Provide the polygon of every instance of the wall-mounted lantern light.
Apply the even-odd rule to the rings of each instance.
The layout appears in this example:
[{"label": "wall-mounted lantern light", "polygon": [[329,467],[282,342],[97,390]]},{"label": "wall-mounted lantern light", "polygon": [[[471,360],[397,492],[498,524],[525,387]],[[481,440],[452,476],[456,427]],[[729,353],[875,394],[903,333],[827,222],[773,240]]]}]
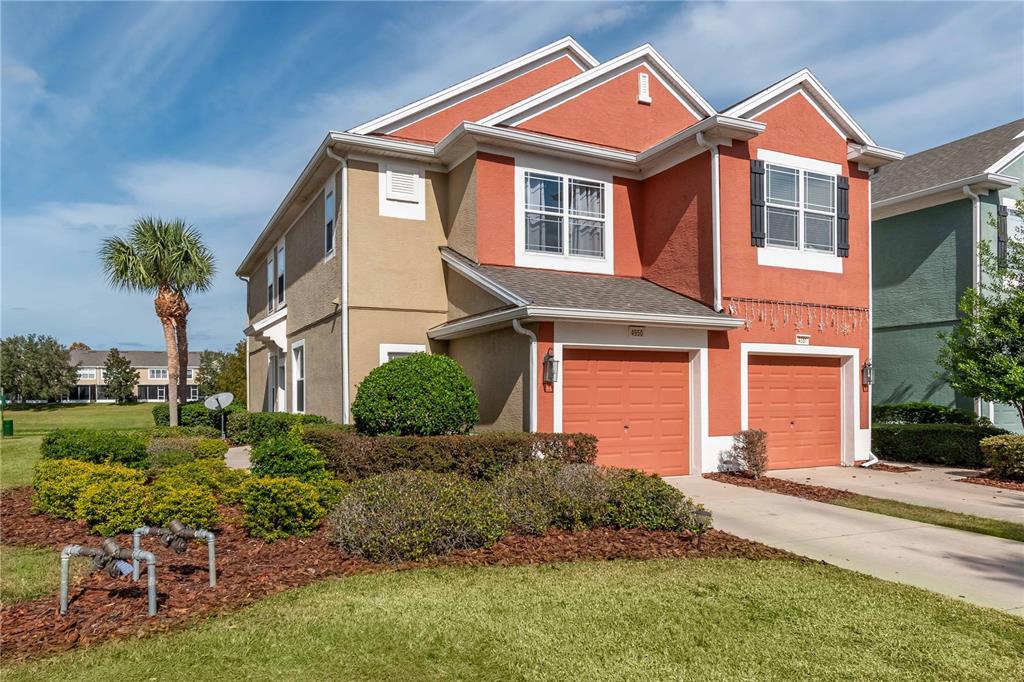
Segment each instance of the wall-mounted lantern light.
[{"label": "wall-mounted lantern light", "polygon": [[552,384],[558,381],[559,361],[555,360],[552,350],[549,349],[543,359],[543,381],[548,384]]},{"label": "wall-mounted lantern light", "polygon": [[872,362],[869,360],[864,362],[861,368],[862,378],[862,384],[865,386],[871,386],[874,382],[874,368]]}]

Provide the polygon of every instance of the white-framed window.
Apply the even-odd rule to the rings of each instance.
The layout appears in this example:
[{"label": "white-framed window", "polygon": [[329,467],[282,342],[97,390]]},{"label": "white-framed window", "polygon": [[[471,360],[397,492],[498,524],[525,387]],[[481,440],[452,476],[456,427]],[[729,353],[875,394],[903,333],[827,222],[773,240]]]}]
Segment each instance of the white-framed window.
[{"label": "white-framed window", "polygon": [[425,344],[380,344],[379,349],[379,364],[382,365],[391,360],[417,353],[427,352]]},{"label": "white-framed window", "polygon": [[168,377],[168,372],[167,368],[149,368],[148,373],[149,379],[154,380],[164,379],[165,381]]},{"label": "white-framed window", "polygon": [[157,399],[162,401],[167,399],[166,387],[161,385],[156,387],[156,393]]},{"label": "white-framed window", "polygon": [[186,378],[191,381],[194,377],[194,368],[190,367],[188,369],[187,367]]},{"label": "white-framed window", "polygon": [[605,258],[605,183],[560,175],[526,170],[524,174],[524,203],[525,249],[529,252],[581,257]]},{"label": "white-framed window", "polygon": [[422,167],[393,163],[382,163],[379,169],[379,212],[381,216],[421,221],[425,219],[425,171]]},{"label": "white-framed window", "polygon": [[324,189],[324,251],[325,259],[334,255],[335,249],[336,192],[335,183],[335,177],[332,173]]},{"label": "white-framed window", "polygon": [[199,396],[199,390],[197,385],[192,385],[188,387],[189,389],[189,395],[188,400],[193,401],[198,400]]},{"label": "white-framed window", "polygon": [[78,368],[78,380],[95,380],[97,376],[97,372],[96,368]]},{"label": "white-framed window", "polygon": [[283,307],[285,300],[285,244],[283,239],[277,247],[275,251],[275,258],[277,307]]},{"label": "white-framed window", "polygon": [[296,413],[305,413],[305,365],[304,340],[292,343],[292,411]]},{"label": "white-framed window", "polygon": [[274,248],[267,259],[266,266],[267,290],[267,307],[268,313],[285,306],[285,242],[283,238]]},{"label": "white-framed window", "polygon": [[829,254],[834,254],[836,247],[836,176],[774,163],[765,163],[766,233],[766,246]]},{"label": "white-framed window", "polygon": [[275,285],[274,258],[271,255],[267,260],[266,265],[267,299],[267,307],[268,313],[273,311],[275,306],[275,293],[274,295]]},{"label": "white-framed window", "polygon": [[1024,245],[1024,216],[1020,215],[1011,205],[1007,211],[1007,235],[1008,239],[1013,240]]}]

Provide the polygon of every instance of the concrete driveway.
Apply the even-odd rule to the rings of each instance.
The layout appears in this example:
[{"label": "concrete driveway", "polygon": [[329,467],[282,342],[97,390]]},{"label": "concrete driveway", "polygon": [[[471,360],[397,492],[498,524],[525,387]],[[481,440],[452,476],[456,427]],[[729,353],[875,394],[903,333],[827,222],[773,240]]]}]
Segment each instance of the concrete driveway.
[{"label": "concrete driveway", "polygon": [[980,605],[1001,609],[1024,617],[1024,543],[940,527],[717,482],[699,477],[672,477],[664,479],[713,511],[715,527],[733,534],[852,570],[934,591]]},{"label": "concrete driveway", "polygon": [[798,482],[846,490],[856,493],[985,517],[1024,523],[1024,492],[966,483],[957,480],[976,472],[955,467],[944,467],[913,465],[921,470],[916,472],[894,473],[854,467],[828,467],[771,471],[770,476]]}]

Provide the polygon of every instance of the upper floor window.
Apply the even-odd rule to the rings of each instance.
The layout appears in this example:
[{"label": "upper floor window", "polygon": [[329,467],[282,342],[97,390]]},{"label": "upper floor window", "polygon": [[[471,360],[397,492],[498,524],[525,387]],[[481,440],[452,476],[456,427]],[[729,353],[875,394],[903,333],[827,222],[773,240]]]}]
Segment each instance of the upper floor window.
[{"label": "upper floor window", "polygon": [[335,248],[335,218],[336,214],[335,201],[335,186],[334,177],[332,174],[324,190],[324,250],[325,258],[333,255]]},{"label": "upper floor window", "polygon": [[167,368],[150,368],[148,371],[148,375],[149,379],[168,379],[168,372]]},{"label": "upper floor window", "polygon": [[275,309],[283,307],[285,300],[285,249],[284,240],[281,240],[268,258],[266,263],[267,297],[267,311],[272,313]]},{"label": "upper floor window", "polygon": [[603,183],[556,175],[529,171],[525,173],[525,203],[524,207],[525,249],[530,252],[601,258],[605,256],[605,187]]},{"label": "upper floor window", "polygon": [[188,380],[192,380],[194,376],[194,369],[190,367],[188,367],[186,375]]},{"label": "upper floor window", "polygon": [[836,176],[770,163],[765,165],[767,221],[767,245],[777,247],[831,254],[835,253],[836,219]]},{"label": "upper floor window", "polygon": [[78,368],[78,380],[92,380],[96,379],[97,374],[97,370],[94,368]]},{"label": "upper floor window", "polygon": [[276,282],[277,290],[277,302],[278,306],[284,305],[285,297],[285,248],[283,240],[275,251]]}]

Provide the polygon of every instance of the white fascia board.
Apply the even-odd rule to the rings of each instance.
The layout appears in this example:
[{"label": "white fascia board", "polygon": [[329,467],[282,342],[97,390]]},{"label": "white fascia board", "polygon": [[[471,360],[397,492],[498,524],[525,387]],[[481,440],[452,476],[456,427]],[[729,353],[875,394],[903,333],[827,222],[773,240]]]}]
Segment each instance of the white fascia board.
[{"label": "white fascia board", "polygon": [[347,150],[355,149],[387,155],[396,156],[427,162],[435,160],[434,145],[412,142],[391,138],[332,131],[328,137],[334,147],[341,147]]},{"label": "white fascia board", "polygon": [[715,114],[701,120],[639,153],[636,157],[637,163],[643,163],[674,147],[695,137],[698,132],[712,132],[714,137],[744,140],[748,140],[766,130],[766,123]]},{"label": "white fascia board", "polygon": [[871,169],[896,161],[902,160],[906,155],[902,152],[874,145],[858,144],[852,144],[848,146],[848,160],[856,163],[860,166]]},{"label": "white fascia board", "polygon": [[551,319],[619,323],[639,323],[657,325],[690,327],[706,329],[725,329],[738,328],[744,324],[743,320],[730,317],[647,313],[632,311],[612,311],[532,306],[525,308],[530,319]]},{"label": "white fascia board", "polygon": [[463,122],[435,146],[437,156],[446,162],[465,157],[458,154],[459,144],[468,136],[484,142],[523,147],[561,156],[598,162],[632,171],[636,170],[636,154],[540,134],[473,123]]},{"label": "white fascia board", "polygon": [[246,330],[246,335],[258,334],[283,319],[287,317],[287,306],[278,309],[269,315],[254,323]]},{"label": "white fascia board", "polygon": [[850,137],[860,144],[874,146],[874,141],[859,125],[807,68],[802,70],[734,105],[722,113],[725,115],[745,118],[755,116],[777,104],[774,100],[795,87],[801,87],[811,92],[826,112],[842,123]]},{"label": "white fascia board", "polygon": [[429,339],[446,340],[471,335],[479,332],[485,328],[504,323],[514,319],[526,317],[526,307],[517,307],[475,317],[446,323],[440,326],[427,330],[427,335]]},{"label": "white fascia board", "polygon": [[506,303],[518,306],[526,305],[526,301],[511,291],[490,279],[474,268],[461,261],[458,257],[445,251],[441,251],[441,259],[458,273],[478,286]]},{"label": "white fascia board", "polygon": [[978,175],[960,179],[897,196],[872,202],[872,208],[884,208],[930,195],[939,193],[954,189],[958,189],[964,186],[970,186],[974,191],[983,190],[1002,189],[1014,186],[1019,182],[1018,178],[992,173],[983,173]]},{"label": "white fascia board", "polygon": [[670,86],[676,89],[681,98],[698,118],[714,115],[715,109],[688,83],[675,70],[651,45],[646,44],[608,61],[595,68],[562,82],[486,117],[477,122],[484,125],[513,124],[529,117],[553,100],[563,95],[568,95],[577,90],[588,89],[588,85],[610,74],[618,75],[619,70],[629,67],[634,62],[640,63],[645,61],[665,78]]},{"label": "white fascia board", "polygon": [[1024,153],[1024,143],[1023,142],[986,169],[986,172],[991,173],[997,173],[1013,162]]},{"label": "white fascia board", "polygon": [[447,107],[438,107],[448,101],[454,99],[535,62],[564,51],[585,70],[594,68],[599,62],[574,39],[570,35],[559,40],[433,94],[349,130],[348,132],[359,134],[366,134],[379,131],[383,128],[394,127],[396,123],[400,123],[400,127],[410,124],[420,114],[426,115]]}]

